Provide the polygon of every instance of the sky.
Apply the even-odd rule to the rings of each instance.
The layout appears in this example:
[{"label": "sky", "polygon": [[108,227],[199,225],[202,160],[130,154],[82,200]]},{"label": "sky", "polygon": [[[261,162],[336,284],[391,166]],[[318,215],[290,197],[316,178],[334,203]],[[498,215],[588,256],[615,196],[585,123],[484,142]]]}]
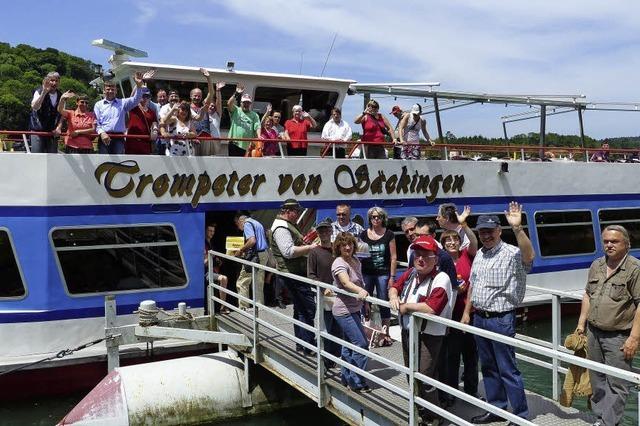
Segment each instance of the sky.
[{"label": "sky", "polygon": [[[440,90],[508,94],[585,94],[590,102],[613,102],[640,103],[640,95],[635,87],[640,67],[640,1],[551,0],[463,0],[383,2],[375,1],[197,0],[112,0],[106,3],[53,0],[33,0],[29,2],[3,2],[0,41],[14,45],[24,43],[40,48],[52,47],[107,66],[108,51],[90,45],[93,39],[104,38],[149,52],[148,62],[223,68],[228,60],[236,61],[236,70],[320,75],[334,37],[335,41],[323,75],[355,80],[361,83],[440,81]],[[456,109],[442,113],[442,127],[457,136],[482,135],[493,138],[502,136],[501,116],[523,112],[525,107],[484,105]],[[585,112],[585,133],[596,138],[639,135],[640,112],[589,112]],[[546,131],[564,134],[579,134],[577,113],[548,117]],[[349,121],[362,110],[362,96],[349,96],[343,107],[343,118]],[[539,131],[539,120],[508,124],[509,135]],[[375,97],[387,113],[395,103],[407,111],[415,100]],[[434,116],[427,116],[428,126],[435,133]]]}]

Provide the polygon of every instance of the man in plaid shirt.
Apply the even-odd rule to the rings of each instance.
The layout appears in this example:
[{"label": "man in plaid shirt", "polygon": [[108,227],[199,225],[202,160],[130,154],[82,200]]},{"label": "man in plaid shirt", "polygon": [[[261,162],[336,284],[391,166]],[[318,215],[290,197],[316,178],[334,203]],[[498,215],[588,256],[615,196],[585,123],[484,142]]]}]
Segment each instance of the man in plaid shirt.
[{"label": "man in plaid shirt", "polygon": [[[517,239],[518,247],[506,243],[501,240],[501,226],[498,216],[486,215],[479,216],[476,228],[479,234],[479,239],[483,246],[477,253],[472,266],[471,275],[470,303],[466,306],[461,322],[468,324],[470,320],[471,310],[475,308],[473,326],[511,337],[515,337],[515,309],[523,300],[526,288],[526,275],[530,270],[535,254],[531,243],[521,224],[522,208],[517,202],[511,202],[505,216]],[[508,345],[477,336],[476,338],[487,400],[492,405],[506,410],[509,402],[515,414],[523,418],[528,418],[528,409],[522,376],[517,367],[514,348]],[[474,424],[482,424],[503,420],[492,413],[487,412],[472,419]]]}]

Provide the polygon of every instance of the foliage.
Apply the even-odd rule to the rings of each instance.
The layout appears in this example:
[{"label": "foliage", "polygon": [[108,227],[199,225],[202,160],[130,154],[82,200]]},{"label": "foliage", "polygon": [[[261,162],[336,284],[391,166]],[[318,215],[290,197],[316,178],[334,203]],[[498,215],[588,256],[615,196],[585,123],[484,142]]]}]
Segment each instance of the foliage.
[{"label": "foliage", "polygon": [[88,95],[95,102],[98,98],[98,93],[88,84],[94,77],[90,61],[64,53],[52,48],[40,49],[28,45],[22,44],[12,47],[7,43],[0,43],[0,129],[11,130],[23,130],[28,128],[28,121],[31,100],[35,89],[41,85],[43,77],[50,71],[56,71],[61,74],[60,91],[70,90]]}]

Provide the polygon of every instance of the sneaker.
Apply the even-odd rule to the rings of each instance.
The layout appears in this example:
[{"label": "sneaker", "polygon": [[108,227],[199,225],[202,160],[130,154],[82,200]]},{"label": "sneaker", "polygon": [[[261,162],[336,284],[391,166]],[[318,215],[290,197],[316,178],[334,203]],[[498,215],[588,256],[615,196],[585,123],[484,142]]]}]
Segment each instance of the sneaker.
[{"label": "sneaker", "polygon": [[604,426],[604,424],[601,419],[599,419],[595,421],[592,425],[593,426]]}]

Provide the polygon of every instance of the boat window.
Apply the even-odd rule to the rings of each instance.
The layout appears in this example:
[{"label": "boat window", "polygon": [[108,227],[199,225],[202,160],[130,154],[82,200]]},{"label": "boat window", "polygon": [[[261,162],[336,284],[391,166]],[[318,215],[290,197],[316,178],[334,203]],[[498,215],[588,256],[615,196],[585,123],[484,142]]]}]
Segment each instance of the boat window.
[{"label": "boat window", "polygon": [[14,299],[26,297],[26,290],[10,235],[7,230],[0,229],[0,299]]},{"label": "boat window", "polygon": [[186,270],[174,228],[169,225],[137,225],[133,226],[62,228],[54,229],[51,234],[54,249],[69,295],[91,295],[99,293],[109,293],[177,287],[181,287],[187,284]]},{"label": "boat window", "polygon": [[[205,82],[195,82],[171,80],[158,80],[154,79],[147,82],[147,86],[151,90],[152,96],[152,100],[156,102],[156,94],[158,90],[163,89],[167,91],[167,95],[172,90],[176,90],[179,94],[181,100],[188,101],[190,100],[190,91],[195,88],[200,88],[203,92],[203,101],[207,94],[207,86]],[[226,110],[226,102],[235,92],[236,84],[227,83],[221,90],[221,101],[224,112]],[[230,127],[230,118],[228,113],[225,112],[221,114],[221,129],[226,129],[227,131]]]},{"label": "boat window", "polygon": [[625,209],[620,209],[600,210],[598,213],[601,232],[607,225],[621,225],[625,227],[629,234],[631,246],[632,249],[636,249],[640,248],[640,208],[629,208]]},{"label": "boat window", "polygon": [[570,255],[585,254],[595,253],[595,241],[592,223],[592,218],[591,211],[584,210],[582,211],[569,211],[535,212],[535,219],[541,255],[544,257]]},{"label": "boat window", "polygon": [[262,103],[271,103],[274,110],[280,110],[282,113],[281,125],[286,120],[292,117],[292,107],[298,103],[302,106],[304,111],[308,112],[317,121],[318,125],[314,130],[321,131],[325,123],[330,119],[331,109],[335,106],[338,99],[338,93],[334,92],[291,88],[263,87],[257,87],[255,91],[255,101]]},{"label": "boat window", "polygon": [[[406,261],[406,253],[409,243],[401,228],[401,223],[404,217],[390,217],[388,221],[387,227],[395,233],[398,258],[401,261]],[[501,237],[504,242],[517,246],[517,240],[511,228],[506,220],[504,213],[483,213],[481,215],[490,214],[494,214],[499,217],[501,223],[502,231]],[[472,214],[467,219],[467,224],[473,229],[477,236],[477,232],[475,228],[478,218],[481,214]],[[522,219],[523,231],[529,236],[528,222],[526,213],[522,213]],[[418,220],[429,220],[433,222],[437,225],[436,216],[417,216]],[[444,229],[438,228],[436,231],[436,238],[439,240]]]}]

